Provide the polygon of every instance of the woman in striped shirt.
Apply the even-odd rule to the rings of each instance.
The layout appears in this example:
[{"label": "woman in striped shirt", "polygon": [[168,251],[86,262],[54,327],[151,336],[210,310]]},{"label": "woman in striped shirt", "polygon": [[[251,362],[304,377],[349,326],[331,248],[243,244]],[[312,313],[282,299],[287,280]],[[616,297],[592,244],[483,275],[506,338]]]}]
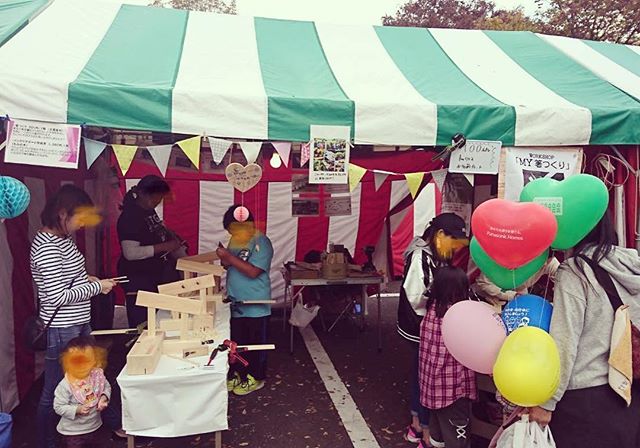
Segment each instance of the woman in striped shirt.
[{"label": "woman in striped shirt", "polygon": [[101,280],[87,275],[84,256],[80,253],[71,236],[75,232],[85,226],[90,215],[93,204],[86,192],[72,185],[65,185],[48,200],[41,215],[43,227],[37,234],[32,244],[30,255],[30,261],[33,278],[37,287],[40,316],[45,323],[52,321],[47,333],[47,348],[45,356],[44,385],[37,414],[38,432],[38,447],[43,448],[55,447],[56,422],[53,406],[54,390],[63,377],[59,357],[69,341],[76,337],[90,335],[90,299],[95,295],[109,293],[115,284],[113,280]]}]

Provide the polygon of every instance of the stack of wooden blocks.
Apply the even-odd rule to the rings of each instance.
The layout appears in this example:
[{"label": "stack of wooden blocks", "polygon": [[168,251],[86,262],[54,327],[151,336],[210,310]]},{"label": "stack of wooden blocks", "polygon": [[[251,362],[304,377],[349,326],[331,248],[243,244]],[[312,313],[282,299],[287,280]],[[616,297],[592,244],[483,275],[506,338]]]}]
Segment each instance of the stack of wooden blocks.
[{"label": "stack of wooden blocks", "polygon": [[[224,297],[220,290],[220,279],[224,271],[222,266],[214,264],[217,259],[215,252],[211,252],[177,260],[177,269],[183,272],[184,280],[159,286],[159,293],[138,291],[136,305],[148,308],[148,329],[142,333],[127,356],[127,374],[132,375],[150,374],[154,372],[162,354],[174,357],[187,358],[193,356],[203,356],[208,354],[208,345],[219,338],[215,330],[216,302],[222,302]],[[160,321],[159,325],[156,324],[156,310],[170,311],[173,318]],[[167,332],[177,332],[178,336],[168,337]]]}]

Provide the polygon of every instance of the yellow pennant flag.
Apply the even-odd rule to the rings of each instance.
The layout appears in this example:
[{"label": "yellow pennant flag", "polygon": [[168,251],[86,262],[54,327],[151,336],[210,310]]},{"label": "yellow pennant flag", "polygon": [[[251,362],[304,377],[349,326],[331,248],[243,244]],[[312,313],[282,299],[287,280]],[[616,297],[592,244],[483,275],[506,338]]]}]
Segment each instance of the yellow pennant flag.
[{"label": "yellow pennant flag", "polygon": [[406,181],[410,192],[413,199],[415,199],[415,197],[423,180],[424,176],[424,171],[419,173],[409,173],[405,174]]},{"label": "yellow pennant flag", "polygon": [[122,172],[123,176],[127,173],[137,152],[137,146],[125,145],[121,145],[111,144],[112,147],[119,165]]},{"label": "yellow pennant flag", "polygon": [[177,144],[198,170],[199,168],[200,156],[201,136],[197,136],[181,141],[177,142]]},{"label": "yellow pennant flag", "polygon": [[349,163],[349,171],[348,175],[349,187],[350,192],[354,190],[363,177],[367,171],[365,168]]}]

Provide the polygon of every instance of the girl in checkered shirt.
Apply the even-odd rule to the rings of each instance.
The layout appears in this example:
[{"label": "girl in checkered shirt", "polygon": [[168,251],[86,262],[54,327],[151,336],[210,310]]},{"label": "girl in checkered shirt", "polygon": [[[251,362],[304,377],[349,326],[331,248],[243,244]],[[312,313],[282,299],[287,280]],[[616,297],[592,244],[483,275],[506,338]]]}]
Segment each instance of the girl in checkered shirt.
[{"label": "girl in checkered shirt", "polygon": [[[443,317],[450,306],[459,301],[469,299],[469,284],[466,274],[462,269],[450,266],[445,266],[438,269],[435,273],[430,296],[426,306],[427,311],[421,325],[421,333],[419,363],[419,369],[421,404],[431,411],[430,424],[430,443],[433,447],[462,448],[470,447],[470,432],[471,404],[477,397],[476,380],[475,373],[455,360],[445,346],[441,330]],[[423,448],[428,446],[422,442],[417,448]]]}]

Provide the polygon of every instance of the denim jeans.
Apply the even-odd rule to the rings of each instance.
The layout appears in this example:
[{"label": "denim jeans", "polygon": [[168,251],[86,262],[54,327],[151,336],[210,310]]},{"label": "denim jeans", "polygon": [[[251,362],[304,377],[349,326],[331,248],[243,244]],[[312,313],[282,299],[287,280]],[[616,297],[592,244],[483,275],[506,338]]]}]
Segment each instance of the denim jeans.
[{"label": "denim jeans", "polygon": [[[56,444],[56,426],[59,419],[53,409],[54,391],[64,376],[60,361],[60,356],[71,339],[80,336],[88,336],[91,331],[90,324],[85,324],[62,328],[49,328],[47,334],[47,347],[45,355],[44,378],[44,384],[37,412],[37,422],[38,448],[54,448]],[[107,427],[113,430],[121,428],[121,414],[119,410],[109,406],[103,413],[104,422]]]},{"label": "denim jeans", "polygon": [[410,389],[410,397],[411,415],[418,417],[420,424],[422,428],[427,428],[429,424],[429,410],[421,404],[420,397],[419,366],[419,344],[411,342],[412,348],[412,363],[409,381]]}]

